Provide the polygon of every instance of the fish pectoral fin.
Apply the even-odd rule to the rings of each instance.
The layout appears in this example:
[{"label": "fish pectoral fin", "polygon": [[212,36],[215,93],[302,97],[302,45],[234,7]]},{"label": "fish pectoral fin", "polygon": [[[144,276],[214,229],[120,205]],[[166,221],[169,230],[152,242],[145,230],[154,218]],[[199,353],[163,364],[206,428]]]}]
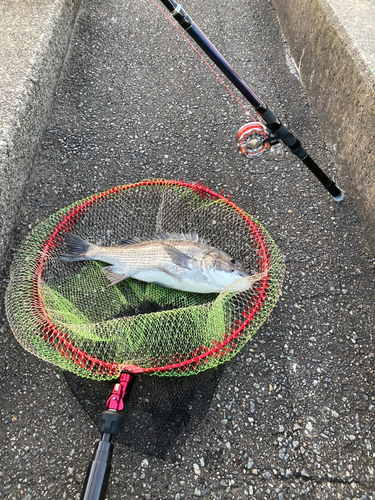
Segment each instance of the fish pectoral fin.
[{"label": "fish pectoral fin", "polygon": [[179,281],[181,281],[181,278],[177,276],[170,271],[165,267],[163,265],[154,266],[157,267],[155,268],[167,274],[175,279]]},{"label": "fish pectoral fin", "polygon": [[167,252],[173,263],[179,266],[179,267],[186,268],[190,269],[193,262],[195,260],[184,253],[173,247],[166,244],[164,244],[163,247],[166,252]]},{"label": "fish pectoral fin", "polygon": [[122,281],[129,277],[125,274],[120,274],[116,273],[113,269],[113,266],[107,266],[109,267],[105,267],[102,269],[105,274],[105,275],[109,282],[109,286],[112,286]]}]

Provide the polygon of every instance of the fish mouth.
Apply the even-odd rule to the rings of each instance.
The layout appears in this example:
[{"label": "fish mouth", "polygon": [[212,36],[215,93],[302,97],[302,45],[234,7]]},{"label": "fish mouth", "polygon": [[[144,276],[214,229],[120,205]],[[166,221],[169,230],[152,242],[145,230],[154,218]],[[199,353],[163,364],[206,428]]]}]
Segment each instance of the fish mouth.
[{"label": "fish mouth", "polygon": [[244,278],[249,276],[248,273],[245,272],[240,270],[236,270],[235,273],[237,276],[242,277]]}]

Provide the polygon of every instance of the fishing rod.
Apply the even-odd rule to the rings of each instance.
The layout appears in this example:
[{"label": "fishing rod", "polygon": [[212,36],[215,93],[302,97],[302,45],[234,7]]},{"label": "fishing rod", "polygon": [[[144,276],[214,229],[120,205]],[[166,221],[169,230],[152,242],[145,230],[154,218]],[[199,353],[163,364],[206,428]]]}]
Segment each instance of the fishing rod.
[{"label": "fishing rod", "polygon": [[281,122],[278,118],[238,74],[223,56],[196,25],[191,18],[175,0],[160,0],[179,24],[208,56],[254,108],[267,125],[265,126],[260,122],[253,122],[245,125],[238,131],[236,139],[241,153],[245,156],[257,156],[269,150],[271,146],[281,141],[296,156],[304,163],[337,202],[342,201],[345,193],[330,179],[305,150],[301,143]]}]

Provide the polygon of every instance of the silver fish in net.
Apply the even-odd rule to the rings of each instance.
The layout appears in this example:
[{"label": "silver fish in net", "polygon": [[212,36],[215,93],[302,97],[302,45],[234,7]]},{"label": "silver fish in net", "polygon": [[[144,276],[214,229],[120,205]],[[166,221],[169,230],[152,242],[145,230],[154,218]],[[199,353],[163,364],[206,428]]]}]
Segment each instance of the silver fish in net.
[{"label": "silver fish in net", "polygon": [[241,265],[224,252],[206,244],[203,239],[192,233],[181,234],[173,233],[161,233],[153,234],[147,237],[134,237],[121,241],[119,246],[105,247],[90,243],[73,234],[69,233],[64,237],[68,252],[59,256],[60,261],[69,262],[91,260],[98,260],[111,265],[102,269],[111,285],[116,284],[127,278],[133,278],[145,282],[157,284],[168,288],[197,293],[219,293],[224,291],[235,292],[247,290],[257,281],[261,279],[263,275],[250,275],[246,273]]}]

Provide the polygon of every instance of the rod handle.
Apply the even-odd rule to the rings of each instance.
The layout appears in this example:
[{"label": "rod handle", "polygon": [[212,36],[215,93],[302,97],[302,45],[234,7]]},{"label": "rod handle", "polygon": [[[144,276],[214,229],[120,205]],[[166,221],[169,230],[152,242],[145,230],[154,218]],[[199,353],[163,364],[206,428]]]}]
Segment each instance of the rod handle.
[{"label": "rod handle", "polygon": [[110,434],[104,434],[101,441],[96,444],[92,461],[90,463],[87,472],[80,500],[104,500],[108,484],[111,467],[111,463],[113,451],[113,445],[109,440]]},{"label": "rod handle", "polygon": [[326,175],[315,162],[307,153],[306,155],[302,160],[302,161],[321,183],[330,194],[335,201],[339,202],[344,199],[344,192],[337,186],[335,182]]},{"label": "rod handle", "polygon": [[303,147],[300,141],[290,132],[286,128],[272,111],[268,108],[266,104],[263,103],[255,109],[262,117],[272,132],[289,148],[291,152],[299,158],[315,176],[332,196],[335,201],[339,202],[343,200],[344,196],[344,192],[336,185],[334,181],[330,179],[308,154]]}]

